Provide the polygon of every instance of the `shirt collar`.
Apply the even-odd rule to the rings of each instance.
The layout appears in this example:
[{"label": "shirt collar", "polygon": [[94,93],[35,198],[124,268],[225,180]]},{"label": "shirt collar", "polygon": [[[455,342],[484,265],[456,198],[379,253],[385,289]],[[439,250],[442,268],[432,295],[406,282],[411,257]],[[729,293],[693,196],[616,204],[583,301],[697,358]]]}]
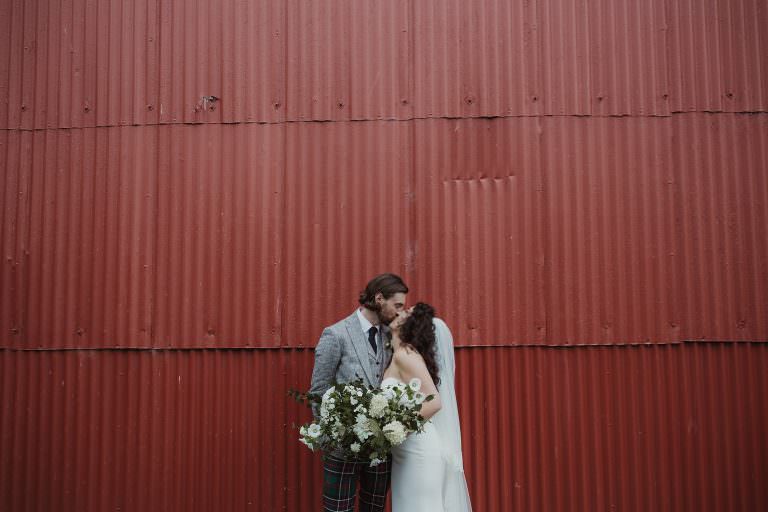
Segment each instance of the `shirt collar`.
[{"label": "shirt collar", "polygon": [[367,335],[370,329],[374,325],[362,314],[362,308],[357,308],[357,315],[360,322],[361,327],[364,333]]}]

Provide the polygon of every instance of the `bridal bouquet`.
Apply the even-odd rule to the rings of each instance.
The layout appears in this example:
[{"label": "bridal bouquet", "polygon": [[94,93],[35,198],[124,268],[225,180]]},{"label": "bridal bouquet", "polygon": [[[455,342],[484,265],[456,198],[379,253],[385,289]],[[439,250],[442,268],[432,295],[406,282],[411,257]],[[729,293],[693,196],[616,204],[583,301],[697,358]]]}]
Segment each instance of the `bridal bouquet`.
[{"label": "bridal bouquet", "polygon": [[368,461],[372,467],[385,461],[392,448],[402,443],[410,433],[423,431],[426,421],[419,413],[423,403],[434,399],[433,395],[426,396],[420,391],[421,381],[415,377],[407,384],[392,381],[379,388],[366,387],[361,378],[349,383],[332,385],[321,397],[293,393],[298,400],[319,404],[319,418],[315,421],[300,427],[300,441],[314,451],[318,449],[343,453],[347,457]]}]

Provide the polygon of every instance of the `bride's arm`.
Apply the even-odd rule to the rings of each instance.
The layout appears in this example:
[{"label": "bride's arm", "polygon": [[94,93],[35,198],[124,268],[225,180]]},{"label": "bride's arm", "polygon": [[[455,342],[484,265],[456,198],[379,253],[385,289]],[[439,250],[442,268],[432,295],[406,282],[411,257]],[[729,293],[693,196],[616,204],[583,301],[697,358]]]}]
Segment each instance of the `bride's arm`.
[{"label": "bride's arm", "polygon": [[404,382],[408,383],[411,379],[415,377],[421,380],[421,392],[427,395],[435,395],[431,401],[423,403],[419,414],[426,419],[429,419],[441,409],[442,405],[439,393],[430,375],[423,358],[418,352],[407,349],[395,355],[395,361],[397,365]]}]

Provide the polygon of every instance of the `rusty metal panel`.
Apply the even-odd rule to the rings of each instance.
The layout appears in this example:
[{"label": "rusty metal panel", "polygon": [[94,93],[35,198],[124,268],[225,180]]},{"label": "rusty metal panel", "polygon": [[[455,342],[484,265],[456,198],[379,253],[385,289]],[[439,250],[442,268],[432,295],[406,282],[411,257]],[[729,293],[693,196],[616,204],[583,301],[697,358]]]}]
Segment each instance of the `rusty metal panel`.
[{"label": "rusty metal panel", "polygon": [[433,303],[440,314],[451,321],[459,344],[479,344],[546,343],[546,303],[542,291],[544,279],[544,213],[545,200],[541,168],[541,122],[536,117],[511,119],[473,120],[422,120],[414,123],[414,176],[416,192],[414,214],[416,253],[412,301],[423,300]]},{"label": "rusty metal panel", "polygon": [[287,120],[401,119],[412,117],[410,90],[411,86],[412,67],[409,63],[413,35],[410,30],[412,3],[405,0],[380,2],[370,0],[354,1],[314,2],[292,0],[286,3],[286,42],[285,91]]},{"label": "rusty metal panel", "polygon": [[415,123],[415,238],[418,249],[413,277],[416,297],[432,301],[453,322],[462,344],[588,344],[667,343],[691,339],[761,341],[768,336],[768,267],[765,146],[768,124],[759,116],[688,114],[665,118],[548,117],[481,120],[423,120]]},{"label": "rusty metal panel", "polygon": [[543,120],[543,166],[547,200],[546,227],[547,333],[550,343],[626,342],[631,343],[676,341],[690,339],[729,340],[765,340],[768,303],[766,260],[766,172],[765,141],[768,136],[767,119],[727,114],[714,118],[702,113],[664,119],[601,119],[553,118]]},{"label": "rusty metal panel", "polygon": [[313,347],[322,327],[350,312],[367,277],[382,271],[400,272],[413,289],[409,301],[430,300],[452,327],[458,344],[459,392],[469,484],[476,510],[762,510],[768,508],[766,344],[768,337],[768,158],[766,154],[767,12],[757,0],[699,3],[686,0],[478,2],[445,1],[131,2],[0,2],[0,230],[0,510],[310,510],[319,505],[320,464],[297,442],[289,424],[306,420],[308,413],[282,395],[289,386],[308,387]]},{"label": "rusty metal panel", "polygon": [[374,122],[370,123],[289,124],[286,131],[287,153],[285,184],[285,242],[282,252],[282,321],[283,345],[314,347],[323,327],[349,314],[358,306],[357,299],[369,278],[381,272],[393,271],[407,275],[413,271],[414,239],[412,235],[413,204],[410,130],[397,123]]},{"label": "rusty metal panel", "polygon": [[[764,433],[768,425],[768,379],[763,369],[768,362],[765,344],[715,343],[629,347],[484,347],[457,350],[457,383],[468,482],[475,510],[702,510],[764,510],[768,504],[768,493],[763,480],[768,471],[768,447]],[[311,350],[93,351],[0,351],[0,507],[4,510],[308,510],[319,507],[321,488],[320,460],[299,444],[292,423],[307,421],[309,412],[283,395],[285,388],[308,386],[312,365]]]},{"label": "rusty metal panel", "polygon": [[176,123],[263,122],[548,115],[666,115],[678,111],[766,111],[768,71],[765,35],[759,30],[768,15],[756,1],[702,3],[685,0],[656,0],[642,3],[606,0],[586,4],[577,0],[522,2],[462,1],[378,2],[371,0],[319,2],[304,1],[200,2],[193,4],[177,0],[104,4],[87,0],[60,3],[13,1],[0,4],[0,32],[8,35],[0,49],[0,127],[31,129]]},{"label": "rusty metal panel", "polygon": [[312,364],[311,351],[110,351],[5,351],[0,351],[0,509],[10,511],[37,510],[167,510],[314,510],[320,496],[321,466],[299,442],[290,422],[306,420],[307,410],[287,398],[284,389],[307,386]]},{"label": "rusty metal panel", "polygon": [[416,117],[456,117],[542,115],[667,115],[669,111],[666,89],[666,50],[664,1],[660,0],[640,3],[604,1],[586,3],[576,0],[528,2],[475,2],[434,0],[414,3],[414,110]]},{"label": "rusty metal panel", "polygon": [[172,0],[159,3],[159,88],[158,97],[161,123],[280,122],[285,120],[286,56],[286,3],[263,0],[244,2],[235,1],[191,3],[181,0]]},{"label": "rusty metal panel", "polygon": [[760,0],[749,0],[706,2],[691,0],[666,0],[669,66],[671,72],[669,76],[670,108],[674,111],[693,111],[768,112],[768,36],[764,29],[768,24],[768,11]]},{"label": "rusty metal panel", "polygon": [[758,341],[767,339],[768,283],[765,148],[768,126],[763,118],[723,114],[716,123],[706,114],[688,114],[667,118],[513,118],[489,120],[419,120],[406,123],[311,123],[134,127],[5,133],[1,149],[8,164],[4,200],[4,240],[3,337],[11,347],[178,347],[313,346],[322,327],[350,311],[367,277],[387,269],[402,273],[413,286],[411,301],[428,300],[453,322],[463,344],[593,344],[664,343],[692,339]]},{"label": "rusty metal panel", "polygon": [[571,510],[598,511],[623,510],[761,510],[768,505],[768,491],[763,483],[768,470],[768,446],[764,433],[767,421],[768,383],[763,368],[767,361],[766,344],[715,343],[628,347],[508,348],[465,349],[458,351],[457,372],[466,471],[475,510]]},{"label": "rusty metal panel", "polygon": [[4,132],[0,141],[8,172],[4,174],[4,210],[2,317],[2,337],[5,346],[17,348],[195,346],[221,346],[220,339],[237,346],[275,346],[279,338],[280,300],[281,203],[283,155],[282,129],[256,124],[237,127],[229,125],[102,128],[59,131]]},{"label": "rusty metal panel", "polygon": [[281,338],[280,327],[283,265],[281,261],[285,234],[283,196],[285,151],[284,132],[281,126],[248,124],[161,127],[160,132],[157,184],[157,241],[153,346],[184,347],[277,346]]},{"label": "rusty metal panel", "polygon": [[[678,264],[675,271],[685,295],[678,295],[681,313],[684,322],[681,337],[685,339],[710,340],[765,340],[768,329],[768,226],[768,161],[768,116],[718,115],[716,121],[705,114],[679,116],[673,127],[672,140],[676,143],[672,168],[687,170],[673,177],[680,201],[676,203],[674,212],[678,238],[683,240],[675,248]],[[686,147],[700,149],[686,151]]]},{"label": "rusty metal panel", "polygon": [[152,273],[156,220],[154,214],[156,129],[151,127],[127,127],[118,129],[14,131],[4,132],[2,151],[7,167],[4,173],[4,204],[2,320],[2,339],[4,347],[25,348],[148,344],[151,337]]}]

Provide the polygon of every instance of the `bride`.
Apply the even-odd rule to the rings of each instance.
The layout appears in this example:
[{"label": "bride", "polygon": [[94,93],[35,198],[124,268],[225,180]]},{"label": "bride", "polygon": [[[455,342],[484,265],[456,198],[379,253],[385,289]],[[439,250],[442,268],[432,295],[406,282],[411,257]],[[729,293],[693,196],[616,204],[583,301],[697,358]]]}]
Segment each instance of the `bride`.
[{"label": "bride", "polygon": [[413,377],[421,380],[423,393],[436,395],[434,399],[422,404],[421,415],[430,420],[426,425],[423,433],[411,434],[406,441],[392,450],[392,512],[470,512],[471,506],[463,469],[460,429],[454,382],[455,365],[451,332],[443,321],[434,317],[435,310],[428,304],[418,303],[405,314],[401,314],[390,324],[393,354],[390,365],[383,375],[382,388],[402,382],[407,384]]}]

